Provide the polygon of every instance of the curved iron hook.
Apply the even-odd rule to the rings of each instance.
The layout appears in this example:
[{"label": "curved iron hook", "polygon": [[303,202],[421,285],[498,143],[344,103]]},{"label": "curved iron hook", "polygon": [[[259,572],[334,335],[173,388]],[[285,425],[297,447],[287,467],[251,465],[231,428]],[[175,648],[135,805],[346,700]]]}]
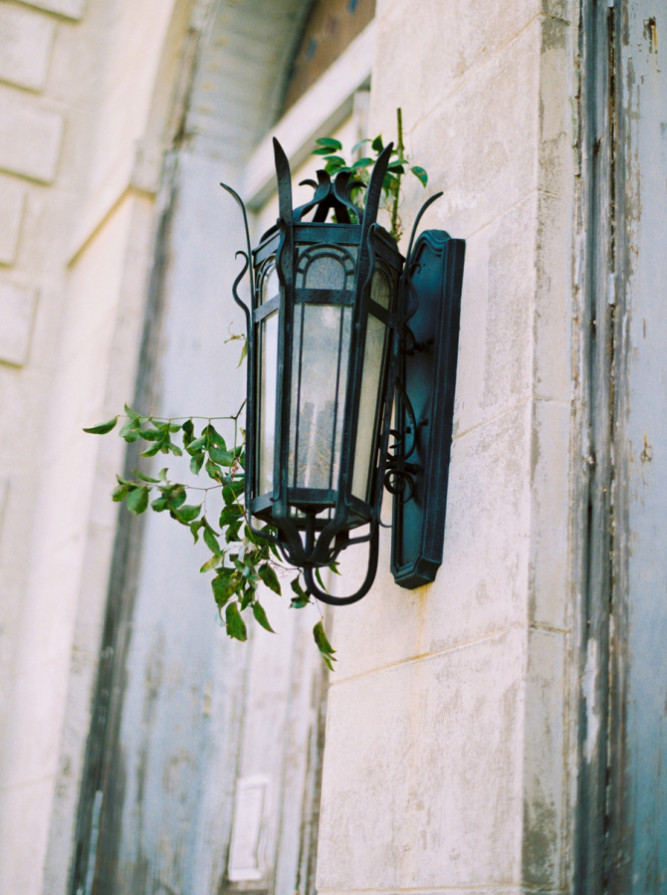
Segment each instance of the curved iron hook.
[{"label": "curved iron hook", "polygon": [[409,242],[407,255],[406,256],[406,267],[410,258],[417,228],[426,210],[437,200],[443,195],[443,191],[440,191],[432,196],[424,202],[417,215],[413,225]]},{"label": "curved iron hook", "polygon": [[312,567],[304,568],[303,574],[307,592],[326,604],[335,606],[348,605],[358,601],[368,593],[373,584],[377,572],[379,545],[379,526],[375,520],[372,524],[370,543],[369,565],[366,576],[361,586],[354,594],[344,597],[338,597],[321,590],[314,580],[314,571]]},{"label": "curved iron hook", "polygon": [[[246,209],[242,200],[236,191],[230,186],[221,182],[220,186],[232,196],[240,207],[242,213],[244,224],[247,248],[247,258],[251,259],[252,253]],[[253,267],[249,263],[249,274],[251,295],[254,295],[254,282]]]}]

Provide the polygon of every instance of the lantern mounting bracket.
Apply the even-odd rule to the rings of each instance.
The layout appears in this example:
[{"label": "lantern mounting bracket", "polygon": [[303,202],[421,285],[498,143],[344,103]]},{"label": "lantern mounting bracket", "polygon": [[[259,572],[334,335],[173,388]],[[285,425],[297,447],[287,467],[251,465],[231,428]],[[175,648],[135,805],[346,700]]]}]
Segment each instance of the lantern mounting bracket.
[{"label": "lantern mounting bracket", "polygon": [[[440,230],[427,230],[420,235],[408,257],[403,276],[405,291],[411,298],[407,319],[399,330],[398,366],[394,428],[397,448],[388,462],[388,479],[408,484],[388,489],[394,493],[391,567],[396,583],[408,589],[433,581],[442,560],[447,494],[448,474],[452,435],[461,296],[465,243]],[[409,435],[412,442],[409,452],[402,454],[401,449]]]}]

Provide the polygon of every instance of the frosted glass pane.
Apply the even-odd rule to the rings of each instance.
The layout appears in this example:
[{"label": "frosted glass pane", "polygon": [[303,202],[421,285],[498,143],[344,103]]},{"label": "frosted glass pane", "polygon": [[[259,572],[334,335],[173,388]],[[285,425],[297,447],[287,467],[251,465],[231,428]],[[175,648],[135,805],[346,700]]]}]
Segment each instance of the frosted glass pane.
[{"label": "frosted glass pane", "polygon": [[352,494],[366,502],[369,498],[369,474],[374,463],[377,434],[375,420],[382,367],[386,329],[382,322],[371,316],[368,319],[361,390],[352,487]]},{"label": "frosted glass pane", "polygon": [[278,312],[274,312],[262,322],[260,340],[260,387],[259,400],[260,404],[259,433],[259,445],[258,494],[264,494],[273,489],[273,465],[275,438],[277,373],[278,325]]},{"label": "frosted glass pane", "polygon": [[325,489],[336,488],[340,467],[340,456],[350,332],[351,309],[338,306],[311,304],[301,304],[295,310],[293,355],[294,361],[290,429],[290,483],[296,487]]},{"label": "frosted glass pane", "polygon": [[371,298],[385,309],[389,309],[390,299],[390,286],[387,277],[380,271],[376,271],[373,276],[371,287]]},{"label": "frosted glass pane", "polygon": [[269,268],[265,269],[262,280],[261,297],[261,303],[264,304],[279,294],[279,280],[274,260]]}]

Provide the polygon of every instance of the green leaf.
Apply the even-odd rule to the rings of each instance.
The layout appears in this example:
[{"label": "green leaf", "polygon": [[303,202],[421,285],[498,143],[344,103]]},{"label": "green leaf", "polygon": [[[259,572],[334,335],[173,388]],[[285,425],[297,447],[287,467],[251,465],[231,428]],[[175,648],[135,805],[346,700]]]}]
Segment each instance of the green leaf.
[{"label": "green leaf", "polygon": [[204,530],[203,537],[204,541],[211,551],[213,553],[218,556],[222,555],[222,551],[218,542],[216,533],[204,518],[203,523]]},{"label": "green leaf", "polygon": [[364,138],[358,142],[352,147],[351,152],[353,154],[360,150],[362,146],[372,141],[370,138]]},{"label": "green leaf", "polygon": [[181,521],[185,524],[189,524],[197,518],[203,506],[201,505],[183,505],[177,510],[175,514],[179,521]]},{"label": "green leaf", "polygon": [[222,493],[225,504],[228,505],[236,501],[237,496],[243,493],[245,488],[245,482],[243,477],[240,477],[224,487]]},{"label": "green leaf", "polygon": [[191,442],[187,446],[187,451],[192,455],[196,454],[196,453],[205,449],[207,445],[207,440],[203,435]]},{"label": "green leaf", "polygon": [[215,567],[220,560],[220,556],[216,555],[212,555],[200,568],[200,573],[204,573],[209,571]]},{"label": "green leaf", "polygon": [[216,430],[213,425],[209,423],[204,429],[202,433],[206,440],[206,447],[208,448],[211,446],[219,447],[226,451],[226,444],[224,439]]},{"label": "green leaf", "polygon": [[316,139],[316,144],[319,148],[314,151],[315,153],[321,154],[323,150],[326,154],[333,151],[338,151],[342,150],[342,143],[334,138],[326,137]]},{"label": "green leaf", "polygon": [[205,465],[205,469],[210,478],[219,483],[222,483],[222,474],[220,470],[216,464],[212,461],[208,460]]},{"label": "green leaf", "polygon": [[264,584],[277,594],[281,596],[281,587],[280,582],[276,573],[272,566],[268,564],[263,564],[258,568],[259,575]]},{"label": "green leaf", "polygon": [[373,164],[373,160],[368,157],[364,157],[353,163],[351,167],[353,171],[357,171],[360,169],[365,168]]},{"label": "green leaf", "polygon": [[181,427],[183,431],[183,442],[186,447],[194,440],[194,425],[192,419],[189,419],[182,423]]},{"label": "green leaf", "polygon": [[212,580],[211,584],[216,604],[220,607],[224,606],[227,601],[234,595],[238,587],[238,581],[236,574],[233,570],[224,569],[223,571],[232,573],[228,575],[218,575]]},{"label": "green leaf", "polygon": [[128,493],[126,500],[126,505],[128,509],[137,514],[143,513],[146,509],[148,505],[148,499],[149,489],[145,486],[133,489]]},{"label": "green leaf", "polygon": [[159,484],[160,479],[155,478],[142,473],[137,470],[133,470],[133,475],[140,480],[147,483],[152,484]]},{"label": "green leaf", "polygon": [[293,598],[290,603],[290,608],[300,609],[305,607],[305,606],[309,605],[310,601],[307,597],[305,598]]},{"label": "green leaf", "polygon": [[[140,456],[149,457],[154,456],[160,451],[161,447],[159,442],[157,442],[146,450],[141,452]],[[132,441],[136,441],[136,438],[133,438]],[[126,438],[126,442],[127,441],[131,440]]]},{"label": "green leaf", "polygon": [[247,631],[245,623],[241,617],[237,603],[233,602],[228,604],[225,611],[226,625],[226,629],[229,636],[242,642],[247,639]]},{"label": "green leaf", "polygon": [[164,492],[170,508],[176,510],[185,502],[187,494],[184,486],[180,484],[174,484],[171,488]]},{"label": "green leaf", "polygon": [[325,170],[330,174],[336,174],[345,171],[350,171],[350,168],[346,164],[344,160],[337,157],[332,157],[326,160]]},{"label": "green leaf", "polygon": [[378,135],[374,140],[373,138],[371,145],[374,151],[379,154],[383,151],[384,147],[381,135]]},{"label": "green leaf", "polygon": [[148,429],[140,430],[139,434],[144,440],[151,441],[156,441],[161,440],[163,436],[163,433],[160,429],[154,428],[152,429]]},{"label": "green leaf", "polygon": [[209,448],[209,457],[216,463],[228,467],[233,465],[235,458],[233,453],[226,450],[214,447]]},{"label": "green leaf", "polygon": [[161,512],[167,509],[167,498],[164,496],[160,496],[152,501],[151,505],[152,509],[156,512]]},{"label": "green leaf", "polygon": [[230,523],[227,527],[225,534],[225,539],[227,543],[231,543],[233,541],[239,541],[239,531],[243,521],[242,519],[237,520],[237,521]]},{"label": "green leaf", "polygon": [[248,344],[247,339],[244,342],[239,360],[237,366],[238,369],[242,364],[247,355],[248,349]]},{"label": "green leaf", "polygon": [[247,607],[253,603],[255,599],[256,590],[255,586],[251,581],[244,591],[241,599],[239,604],[241,610],[245,610]]},{"label": "green leaf", "polygon": [[83,431],[90,434],[106,434],[111,431],[116,425],[118,420],[118,416],[115,416],[114,418],[104,423],[99,424],[92,427],[84,428]]},{"label": "green leaf", "polygon": [[427,185],[428,179],[428,175],[425,169],[419,166],[412,166],[410,169],[413,174],[420,180],[424,187]]},{"label": "green leaf", "polygon": [[300,599],[304,599],[309,600],[309,597],[303,589],[300,582],[300,577],[297,575],[290,583],[291,588],[296,595]]},{"label": "green leaf", "polygon": [[221,528],[224,528],[238,520],[242,516],[243,512],[242,508],[237,504],[230,504],[232,505],[225,506],[222,511],[219,520],[219,524]]},{"label": "green leaf", "polygon": [[263,628],[272,633],[275,633],[269,622],[264,609],[258,601],[255,601],[252,605],[253,613],[256,620]]},{"label": "green leaf", "polygon": [[193,455],[191,459],[190,464],[190,469],[193,474],[197,475],[200,471],[203,465],[205,457],[204,452]]},{"label": "green leaf", "polygon": [[398,161],[394,161],[389,164],[388,170],[394,172],[398,174],[404,174],[404,166]]},{"label": "green leaf", "polygon": [[204,524],[202,520],[198,520],[190,524],[190,530],[193,535],[194,543],[197,543],[199,538],[199,530]]},{"label": "green leaf", "polygon": [[140,426],[139,422],[134,417],[125,423],[121,428],[119,432],[120,437],[124,438],[128,444],[137,440],[139,436]]},{"label": "green leaf", "polygon": [[125,483],[122,483],[112,491],[112,501],[119,502],[124,500],[128,493],[129,489],[129,485]]},{"label": "green leaf", "polygon": [[335,650],[332,647],[327,638],[321,620],[313,627],[313,634],[315,642],[328,668],[333,671],[333,662],[337,660],[334,657]]},{"label": "green leaf", "polygon": [[332,647],[327,638],[323,626],[322,621],[318,621],[313,630],[313,634],[316,642],[321,651],[324,651],[330,654],[334,654],[336,652]]}]

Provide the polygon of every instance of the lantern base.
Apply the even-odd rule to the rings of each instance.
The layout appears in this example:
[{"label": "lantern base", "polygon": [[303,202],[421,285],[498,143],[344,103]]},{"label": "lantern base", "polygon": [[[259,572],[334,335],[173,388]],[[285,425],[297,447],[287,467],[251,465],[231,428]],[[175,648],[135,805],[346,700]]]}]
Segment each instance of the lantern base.
[{"label": "lantern base", "polygon": [[[451,238],[445,231],[429,230],[421,233],[407,262],[408,293],[418,300],[417,308],[408,321],[410,340],[405,339],[399,359],[399,388],[397,396],[395,425],[399,452],[393,464],[398,481],[402,474],[411,486],[403,490],[397,488],[394,492],[391,570],[398,585],[412,589],[434,580],[443,555],[448,478],[452,433],[465,241]],[[403,462],[399,453],[411,447]]]}]

